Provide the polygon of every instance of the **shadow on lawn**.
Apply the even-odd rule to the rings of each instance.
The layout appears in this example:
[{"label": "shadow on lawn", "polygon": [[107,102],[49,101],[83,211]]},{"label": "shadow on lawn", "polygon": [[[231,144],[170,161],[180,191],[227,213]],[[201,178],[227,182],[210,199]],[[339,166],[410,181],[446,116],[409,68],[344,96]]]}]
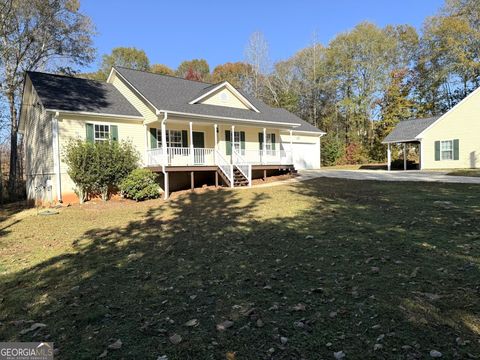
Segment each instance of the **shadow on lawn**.
[{"label": "shadow on lawn", "polygon": [[[122,350],[109,350],[108,357],[153,358],[167,353],[169,359],[223,359],[228,351],[236,351],[239,359],[304,359],[331,358],[333,351],[345,350],[349,358],[423,358],[432,349],[441,350],[447,358],[479,353],[479,284],[480,228],[475,214],[480,197],[477,187],[466,195],[468,187],[463,185],[399,184],[318,179],[284,188],[238,191],[213,191],[202,195],[190,194],[148,211],[142,221],[131,222],[121,229],[111,228],[92,229],[73,242],[77,253],[65,254],[1,280],[3,326],[0,330],[0,338],[8,340],[44,340],[47,333],[60,349],[59,358],[91,358],[97,356],[116,338],[123,341]],[[23,327],[11,325],[9,321],[21,318],[47,323],[47,327],[23,336],[18,333]],[[292,213],[268,217],[263,212],[277,206],[287,211],[298,198],[309,203],[307,207]],[[215,325],[227,319],[234,320],[234,327],[223,332],[217,331]],[[176,333],[184,338],[180,344],[172,345],[167,338]],[[448,210],[433,204],[446,199],[454,203]],[[187,328],[183,323],[198,318],[199,326]],[[279,337],[289,338],[283,346]],[[374,351],[375,342],[384,346]]]}]

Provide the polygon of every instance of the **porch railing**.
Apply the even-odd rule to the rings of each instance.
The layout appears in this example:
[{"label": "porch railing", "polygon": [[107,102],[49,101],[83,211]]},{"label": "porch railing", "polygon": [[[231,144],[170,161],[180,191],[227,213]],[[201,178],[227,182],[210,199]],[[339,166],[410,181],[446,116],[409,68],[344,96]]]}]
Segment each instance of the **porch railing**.
[{"label": "porch railing", "polygon": [[241,154],[244,159],[246,163],[257,165],[266,164],[273,164],[288,165],[293,163],[291,151],[281,150],[265,150],[267,151],[259,150],[242,150]]},{"label": "porch railing", "polygon": [[[215,159],[215,153],[220,154],[224,159],[228,157],[212,148],[193,148],[193,156],[190,147],[168,147],[165,154],[162,148],[148,149],[146,158],[147,166],[183,166],[206,165],[218,165],[219,159]],[[292,154],[291,151],[279,150],[247,150],[234,150],[234,154],[232,154],[232,160],[235,164],[266,165],[273,164],[286,165],[293,164]],[[240,171],[244,170],[247,174],[246,167],[242,167]]]},{"label": "porch railing", "polygon": [[217,149],[216,153],[216,157],[217,165],[222,172],[226,177],[230,183],[230,187],[234,187],[234,186],[233,165],[223,157],[223,156]]},{"label": "porch railing", "polygon": [[166,150],[166,157],[163,148],[147,149],[147,166],[182,166],[205,165],[215,165],[214,154],[215,150],[212,148],[193,148],[193,156],[190,148],[186,147],[168,147]]},{"label": "porch railing", "polygon": [[232,161],[233,165],[237,168],[248,181],[248,186],[251,186],[252,180],[252,165],[247,162],[238,152],[237,150],[233,149],[232,156]]}]

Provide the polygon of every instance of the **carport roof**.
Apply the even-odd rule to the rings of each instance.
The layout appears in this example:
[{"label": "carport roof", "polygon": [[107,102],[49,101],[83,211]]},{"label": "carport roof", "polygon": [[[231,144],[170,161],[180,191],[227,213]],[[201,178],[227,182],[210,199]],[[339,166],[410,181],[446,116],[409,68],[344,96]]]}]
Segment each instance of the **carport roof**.
[{"label": "carport roof", "polygon": [[414,141],[418,141],[417,136],[419,135],[427,128],[437,120],[440,116],[427,118],[419,119],[415,119],[400,121],[396,126],[390,133],[381,143],[397,143]]}]

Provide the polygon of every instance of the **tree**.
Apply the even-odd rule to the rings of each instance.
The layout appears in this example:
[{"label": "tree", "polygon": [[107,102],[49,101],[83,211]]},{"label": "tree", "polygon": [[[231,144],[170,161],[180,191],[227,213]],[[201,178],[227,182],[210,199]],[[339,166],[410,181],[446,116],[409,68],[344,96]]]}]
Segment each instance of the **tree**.
[{"label": "tree", "polygon": [[115,66],[120,66],[132,69],[146,71],[150,70],[150,63],[148,58],[144,50],[141,50],[134,47],[117,47],[112,50],[111,54],[107,55],[103,55],[102,59],[102,63],[99,72],[102,75],[103,79],[107,79],[112,67]]},{"label": "tree", "polygon": [[176,74],[175,73],[172,69],[167,66],[163,64],[154,64],[150,67],[150,71],[154,73],[164,75],[168,75],[172,76]]},{"label": "tree", "polygon": [[252,82],[249,91],[254,97],[260,97],[262,90],[262,81],[269,72],[270,70],[270,65],[268,44],[262,32],[255,32],[251,34],[245,49],[245,61],[251,66],[252,70],[250,78]]},{"label": "tree", "polygon": [[55,70],[71,71],[70,65],[86,65],[93,60],[94,52],[92,44],[93,27],[89,18],[79,12],[79,2],[75,0],[0,0],[0,82],[1,86],[0,91],[1,100],[8,102],[10,123],[10,147],[9,191],[13,194],[18,172],[18,153],[17,149],[18,125],[18,110],[25,71],[41,68]]},{"label": "tree", "polygon": [[212,82],[216,83],[224,81],[227,81],[235,87],[240,89],[244,87],[245,80],[249,75],[251,73],[252,69],[250,65],[243,62],[234,62],[236,63],[227,62],[227,63],[216,66],[213,71],[212,76]]},{"label": "tree", "polygon": [[209,81],[210,69],[208,64],[205,59],[192,59],[194,60],[183,61],[179,66],[176,71],[176,75],[180,77],[186,78],[190,80]]}]

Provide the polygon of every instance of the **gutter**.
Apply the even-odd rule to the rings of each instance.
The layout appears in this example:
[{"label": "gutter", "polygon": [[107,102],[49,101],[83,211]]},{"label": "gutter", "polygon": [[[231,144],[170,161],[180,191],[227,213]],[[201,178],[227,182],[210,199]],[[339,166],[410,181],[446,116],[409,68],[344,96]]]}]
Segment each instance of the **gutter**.
[{"label": "gutter", "polygon": [[301,125],[300,123],[291,123],[279,122],[259,120],[244,119],[236,118],[225,117],[210,115],[197,114],[165,110],[161,109],[156,112],[157,116],[161,113],[164,113],[168,111],[168,113],[176,115],[188,116],[195,117],[220,120],[229,121],[248,122],[252,122],[262,124],[267,124],[284,125],[288,127],[293,127],[291,126],[297,127]]}]

